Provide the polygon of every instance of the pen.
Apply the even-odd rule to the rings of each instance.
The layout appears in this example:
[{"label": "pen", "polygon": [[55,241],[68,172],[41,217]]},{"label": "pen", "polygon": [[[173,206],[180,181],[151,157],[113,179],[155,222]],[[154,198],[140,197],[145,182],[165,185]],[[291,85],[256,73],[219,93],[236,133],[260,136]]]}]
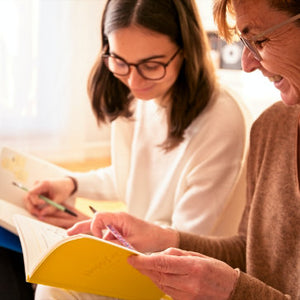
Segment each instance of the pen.
[{"label": "pen", "polygon": [[[110,225],[106,225],[106,227],[115,237],[116,238],[122,243],[122,245],[130,249],[135,250],[133,246],[126,240],[114,226],[109,224]],[[98,212],[97,211],[94,207],[90,206],[89,205],[90,210],[94,213]]]},{"label": "pen", "polygon": [[[70,210],[64,206],[60,204],[55,202],[48,198],[42,195],[37,196],[48,204],[58,209],[59,210],[63,211],[73,216],[77,217],[77,214],[74,212]],[[28,189],[19,183],[15,182],[12,182],[12,184],[25,191],[28,192]]]}]

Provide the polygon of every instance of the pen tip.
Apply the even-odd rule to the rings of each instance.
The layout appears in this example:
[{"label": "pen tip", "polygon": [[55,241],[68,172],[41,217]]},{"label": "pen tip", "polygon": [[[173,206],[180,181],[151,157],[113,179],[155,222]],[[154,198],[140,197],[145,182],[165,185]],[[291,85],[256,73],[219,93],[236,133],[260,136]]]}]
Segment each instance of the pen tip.
[{"label": "pen tip", "polygon": [[96,213],[97,212],[95,208],[90,205],[89,206],[90,210],[94,213]]},{"label": "pen tip", "polygon": [[75,217],[78,217],[78,215],[74,212],[66,208],[65,211],[66,212]]}]

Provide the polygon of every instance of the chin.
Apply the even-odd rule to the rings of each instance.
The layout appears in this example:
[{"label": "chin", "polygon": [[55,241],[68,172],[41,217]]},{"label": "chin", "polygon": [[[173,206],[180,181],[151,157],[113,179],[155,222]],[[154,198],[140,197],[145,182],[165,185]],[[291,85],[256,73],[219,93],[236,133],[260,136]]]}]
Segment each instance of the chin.
[{"label": "chin", "polygon": [[288,94],[288,95],[284,93],[281,93],[281,97],[284,104],[288,106],[290,106],[300,104],[300,95],[293,94],[293,95]]},{"label": "chin", "polygon": [[136,94],[134,94],[134,97],[137,99],[145,101],[148,101],[153,99],[153,97],[147,96],[149,97],[145,96]]}]

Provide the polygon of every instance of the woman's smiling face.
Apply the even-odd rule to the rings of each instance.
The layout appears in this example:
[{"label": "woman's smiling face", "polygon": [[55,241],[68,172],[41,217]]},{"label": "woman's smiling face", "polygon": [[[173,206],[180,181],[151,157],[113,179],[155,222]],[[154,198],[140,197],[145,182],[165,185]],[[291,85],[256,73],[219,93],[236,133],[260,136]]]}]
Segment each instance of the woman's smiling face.
[{"label": "woman's smiling face", "polygon": [[[276,88],[280,90],[282,99],[287,105],[291,105],[300,103],[300,28],[295,21],[285,25],[263,36],[256,42],[256,46],[262,59],[261,61],[256,60],[248,48],[244,48],[242,59],[242,66],[244,71],[251,72],[258,69],[273,82]],[[234,5],[236,13],[237,28],[245,38],[250,39],[275,25],[283,22],[292,17],[285,12],[272,9],[266,0],[259,1],[253,0],[234,0]]]},{"label": "woman's smiling face", "polygon": [[[167,63],[174,54],[178,50],[178,46],[170,40],[168,36],[161,34],[139,26],[130,25],[130,27],[118,29],[112,32],[108,35],[109,53],[121,58],[128,63],[136,64],[146,60]],[[127,86],[131,91],[134,97],[143,100],[155,99],[160,102],[164,100],[164,98],[177,79],[183,60],[182,54],[180,51],[166,68],[166,74],[162,79],[156,80],[148,80],[142,77],[134,66],[130,66],[130,73],[125,76],[115,76]]]}]

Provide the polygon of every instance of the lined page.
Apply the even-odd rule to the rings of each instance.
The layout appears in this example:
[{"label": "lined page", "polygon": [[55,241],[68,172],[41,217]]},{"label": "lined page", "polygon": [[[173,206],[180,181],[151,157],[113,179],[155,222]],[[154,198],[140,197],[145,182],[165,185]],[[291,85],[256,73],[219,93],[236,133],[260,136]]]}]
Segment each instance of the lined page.
[{"label": "lined page", "polygon": [[[41,259],[49,250],[51,248],[60,241],[67,237],[68,237],[66,230],[62,228],[55,226],[30,218],[20,215],[14,215],[14,220],[19,233],[20,238],[23,250],[24,261],[25,267],[25,272],[30,275],[35,267]],[[26,239],[23,237],[26,236]]]}]

